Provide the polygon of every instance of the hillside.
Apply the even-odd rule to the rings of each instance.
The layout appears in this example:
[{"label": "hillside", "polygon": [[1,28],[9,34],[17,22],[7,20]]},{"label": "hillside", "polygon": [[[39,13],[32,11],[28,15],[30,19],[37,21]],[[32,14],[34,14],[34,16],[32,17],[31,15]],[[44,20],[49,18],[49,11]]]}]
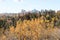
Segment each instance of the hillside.
[{"label": "hillside", "polygon": [[38,13],[34,12],[30,12],[32,13],[28,12],[28,15],[27,13],[22,15],[22,16],[18,14],[18,16],[14,15],[16,16],[4,16],[0,18],[0,40],[60,40],[60,12],[57,12],[57,13],[54,11],[45,11],[41,12],[36,12]]}]

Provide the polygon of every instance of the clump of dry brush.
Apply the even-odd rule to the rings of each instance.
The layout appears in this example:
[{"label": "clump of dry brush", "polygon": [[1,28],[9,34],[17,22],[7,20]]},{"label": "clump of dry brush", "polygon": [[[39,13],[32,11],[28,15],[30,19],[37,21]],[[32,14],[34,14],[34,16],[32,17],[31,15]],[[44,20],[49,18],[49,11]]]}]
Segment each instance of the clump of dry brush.
[{"label": "clump of dry brush", "polygon": [[12,25],[9,29],[4,30],[2,29],[4,28],[0,29],[0,40],[60,40],[60,30],[59,32],[60,29],[56,27],[54,27],[54,22],[53,24],[54,19],[53,17],[51,22],[49,22],[49,20],[44,19],[46,20],[42,19],[45,18],[43,16],[39,18],[34,20],[35,19],[29,20],[24,20],[22,23],[21,20],[17,21],[17,24],[15,29]]},{"label": "clump of dry brush", "polygon": [[[4,31],[4,28],[0,28],[0,40],[60,40],[60,15],[59,17],[60,13],[51,14],[51,13],[55,13],[53,12],[48,12],[46,13],[46,14],[40,14],[42,15],[34,14],[28,14],[30,15],[26,14],[25,16],[21,17],[23,19],[19,19],[16,23],[15,21],[16,25],[16,27],[12,26],[13,25],[9,26],[9,30],[7,27]],[[48,14],[47,13],[49,13],[50,14]],[[30,20],[29,21],[29,19],[30,19]],[[23,21],[22,22],[22,20],[23,20]]]}]

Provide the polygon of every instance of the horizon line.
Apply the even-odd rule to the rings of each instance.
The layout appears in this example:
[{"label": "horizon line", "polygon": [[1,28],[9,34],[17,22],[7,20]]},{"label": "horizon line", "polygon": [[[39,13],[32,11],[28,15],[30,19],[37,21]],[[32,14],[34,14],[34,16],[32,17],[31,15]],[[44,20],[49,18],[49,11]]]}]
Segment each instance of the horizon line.
[{"label": "horizon line", "polygon": [[[18,12],[0,12],[1,13],[21,13],[22,11],[23,10],[25,10],[25,12],[32,12],[32,10],[27,10],[23,9],[22,10],[21,10]],[[60,11],[60,10],[56,10],[50,9],[40,9],[42,10],[32,9],[34,10],[41,11],[41,10],[46,11],[44,10],[50,11],[48,10],[56,11],[54,12]]]}]

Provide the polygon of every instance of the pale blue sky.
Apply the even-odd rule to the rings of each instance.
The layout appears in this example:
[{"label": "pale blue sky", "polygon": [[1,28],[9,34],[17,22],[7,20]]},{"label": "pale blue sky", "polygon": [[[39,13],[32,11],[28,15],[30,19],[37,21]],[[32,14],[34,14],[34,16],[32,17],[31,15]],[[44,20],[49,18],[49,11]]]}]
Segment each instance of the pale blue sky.
[{"label": "pale blue sky", "polygon": [[20,9],[31,10],[35,9],[39,10],[44,9],[48,9],[49,10],[50,9],[55,10],[59,10],[60,8],[60,0],[25,0],[18,2],[17,2],[14,0],[4,0],[0,1],[0,13],[5,13],[3,12],[11,13],[20,12],[22,10]]}]

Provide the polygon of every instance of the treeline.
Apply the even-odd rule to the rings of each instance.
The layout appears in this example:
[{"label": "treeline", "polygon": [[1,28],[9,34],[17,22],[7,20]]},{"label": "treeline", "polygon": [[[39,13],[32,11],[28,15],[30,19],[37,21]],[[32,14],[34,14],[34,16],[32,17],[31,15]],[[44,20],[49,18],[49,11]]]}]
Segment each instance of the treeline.
[{"label": "treeline", "polygon": [[[57,18],[57,19],[54,19],[54,24],[55,26],[60,26],[60,11],[55,12],[54,10],[42,10],[42,11],[37,11],[35,10],[35,11],[33,11],[33,12],[31,11],[31,12],[22,12],[22,13],[17,13],[15,15],[9,16],[7,15],[7,16],[4,15],[2,17],[0,17],[0,28],[3,28],[6,29],[6,28],[9,28],[9,26],[13,26],[16,27],[17,24],[16,23],[17,23],[17,21],[21,20],[22,23],[24,20],[32,20],[33,19],[35,20],[35,18],[39,18],[43,16],[44,18],[43,19],[45,20],[46,19],[46,20],[49,20],[49,22],[51,22],[52,18]],[[12,13],[13,14],[13,13]],[[58,20],[57,20],[58,19]]]}]

